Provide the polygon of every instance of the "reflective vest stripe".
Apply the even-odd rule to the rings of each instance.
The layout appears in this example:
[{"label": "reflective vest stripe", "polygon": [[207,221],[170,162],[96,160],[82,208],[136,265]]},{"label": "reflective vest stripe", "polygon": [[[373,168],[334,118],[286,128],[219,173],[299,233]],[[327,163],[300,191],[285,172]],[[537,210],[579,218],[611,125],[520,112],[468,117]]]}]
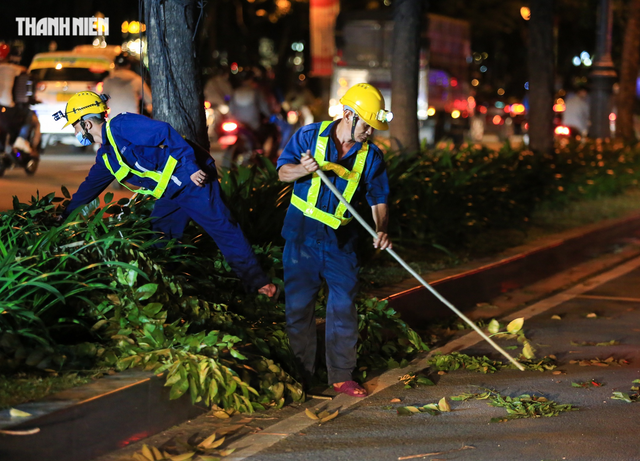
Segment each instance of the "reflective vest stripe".
[{"label": "reflective vest stripe", "polygon": [[[362,172],[364,168],[368,151],[368,144],[364,143],[356,155],[353,169],[350,171],[341,165],[334,163],[325,161],[329,136],[326,137],[320,136],[331,122],[323,122],[320,127],[317,139],[314,157],[322,171],[332,171],[341,178],[348,181],[343,194],[346,201],[350,202],[358,186]],[[340,202],[334,214],[328,213],[317,208],[316,205],[319,194],[321,183],[321,179],[317,174],[313,174],[306,201],[292,193],[291,204],[302,211],[305,216],[315,219],[335,229],[350,222],[352,218],[343,218],[348,208]]]},{"label": "reflective vest stripe", "polygon": [[[106,153],[102,157],[106,167],[113,174],[117,181],[130,191],[145,195],[151,195],[159,199],[164,193],[166,189],[178,162],[174,157],[169,156],[162,172],[152,171],[148,171],[140,172],[130,167],[124,162],[112,135],[110,127],[110,123],[112,119],[108,119],[106,126],[106,130],[108,139],[114,150],[119,166],[118,170],[114,172]],[[130,173],[142,178],[149,178],[157,183],[156,187],[152,190],[142,188],[135,190],[131,189],[122,182]]]}]

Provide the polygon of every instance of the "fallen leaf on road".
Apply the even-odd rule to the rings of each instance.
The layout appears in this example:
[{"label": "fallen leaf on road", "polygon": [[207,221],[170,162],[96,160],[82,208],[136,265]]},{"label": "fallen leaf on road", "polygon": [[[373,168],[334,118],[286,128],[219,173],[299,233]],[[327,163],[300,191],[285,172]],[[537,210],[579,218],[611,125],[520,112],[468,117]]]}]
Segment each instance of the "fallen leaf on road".
[{"label": "fallen leaf on road", "polygon": [[557,375],[566,374],[566,373],[562,371],[557,370],[552,372],[553,375]]},{"label": "fallen leaf on road", "polygon": [[429,453],[407,456],[400,457],[399,456],[398,461],[418,458],[438,455],[452,453],[465,450],[471,449],[475,449],[475,447],[473,446],[468,446],[464,445],[464,446],[458,449],[456,449],[445,451]]},{"label": "fallen leaf on road", "polygon": [[552,319],[556,320],[560,320],[562,319],[559,315],[555,314],[556,315],[552,315],[551,318]]},{"label": "fallen leaf on road", "polygon": [[440,411],[445,412],[450,412],[451,410],[450,406],[447,401],[445,396],[439,401],[438,406]]},{"label": "fallen leaf on road", "polygon": [[446,373],[445,371],[441,370],[442,371],[438,371],[438,375],[445,375]]},{"label": "fallen leaf on road", "polygon": [[10,415],[12,418],[15,417],[27,417],[32,416],[30,413],[26,412],[13,408],[11,408],[10,411]]},{"label": "fallen leaf on road", "polygon": [[398,398],[394,398],[389,401],[392,403],[398,403],[402,401]]},{"label": "fallen leaf on road", "polygon": [[590,318],[597,318],[597,314],[595,313],[590,313],[585,317]]}]

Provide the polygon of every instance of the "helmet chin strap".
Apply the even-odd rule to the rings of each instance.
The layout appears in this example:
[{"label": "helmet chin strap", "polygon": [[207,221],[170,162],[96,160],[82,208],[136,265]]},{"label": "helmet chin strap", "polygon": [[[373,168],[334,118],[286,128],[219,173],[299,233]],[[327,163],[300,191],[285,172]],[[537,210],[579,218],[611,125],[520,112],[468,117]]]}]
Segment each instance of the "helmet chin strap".
[{"label": "helmet chin strap", "polygon": [[354,111],[353,114],[352,124],[351,131],[351,140],[352,142],[356,142],[356,139],[354,138],[355,130],[359,117]]}]

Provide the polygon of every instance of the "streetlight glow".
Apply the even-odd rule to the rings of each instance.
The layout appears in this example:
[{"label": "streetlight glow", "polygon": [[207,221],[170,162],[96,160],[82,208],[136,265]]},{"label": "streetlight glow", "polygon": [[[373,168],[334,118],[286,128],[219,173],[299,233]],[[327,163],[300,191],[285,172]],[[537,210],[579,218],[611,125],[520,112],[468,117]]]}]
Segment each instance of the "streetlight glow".
[{"label": "streetlight glow", "polygon": [[531,15],[530,10],[528,7],[524,7],[524,6],[520,8],[520,13],[524,20],[526,21],[530,20]]}]

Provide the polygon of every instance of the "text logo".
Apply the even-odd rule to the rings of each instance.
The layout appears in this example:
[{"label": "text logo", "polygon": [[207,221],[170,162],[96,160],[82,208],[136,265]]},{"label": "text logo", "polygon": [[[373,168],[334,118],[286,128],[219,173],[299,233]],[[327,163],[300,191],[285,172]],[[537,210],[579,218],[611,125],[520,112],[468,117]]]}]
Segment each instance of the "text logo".
[{"label": "text logo", "polygon": [[23,36],[109,36],[109,18],[104,18],[89,17],[79,18],[62,17],[56,18],[43,18],[39,19],[31,17],[17,17],[16,21],[18,24],[18,35]]}]

